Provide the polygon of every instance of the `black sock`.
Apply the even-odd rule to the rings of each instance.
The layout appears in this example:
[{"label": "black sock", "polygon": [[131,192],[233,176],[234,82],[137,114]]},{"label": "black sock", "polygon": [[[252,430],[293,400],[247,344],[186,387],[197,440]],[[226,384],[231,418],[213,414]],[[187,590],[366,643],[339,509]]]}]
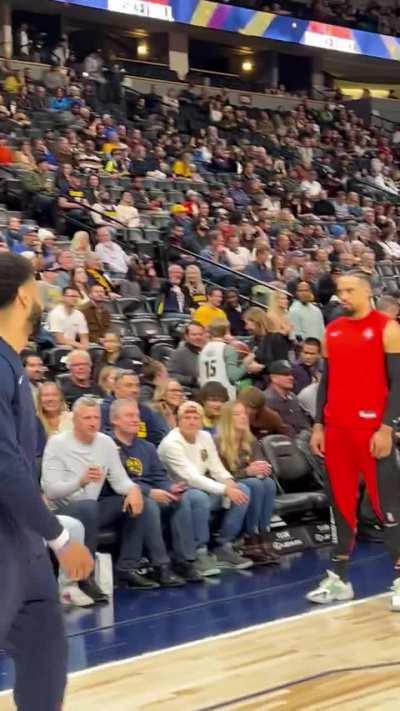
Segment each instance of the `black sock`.
[{"label": "black sock", "polygon": [[349,582],[348,581],[348,562],[349,562],[348,558],[332,558],[332,564],[333,572],[338,575],[341,580],[345,583]]}]

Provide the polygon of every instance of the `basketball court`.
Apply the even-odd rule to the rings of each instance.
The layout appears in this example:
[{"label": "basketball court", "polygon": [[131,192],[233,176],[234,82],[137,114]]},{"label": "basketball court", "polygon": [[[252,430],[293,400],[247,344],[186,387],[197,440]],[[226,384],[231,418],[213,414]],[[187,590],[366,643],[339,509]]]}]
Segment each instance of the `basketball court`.
[{"label": "basketball court", "polygon": [[[325,566],[327,551],[309,552],[284,559],[281,571],[259,570],[240,574],[228,574],[203,586],[152,593],[118,593],[114,605],[99,611],[77,610],[67,616],[70,650],[71,675],[65,711],[136,711],[187,711],[248,710],[321,711],[338,709],[352,711],[398,711],[400,702],[400,615],[388,611],[389,597],[383,592],[390,582],[390,563],[380,545],[361,545],[351,567],[351,577],[360,598],[348,603],[331,607],[312,607],[304,602],[304,594]],[[3,657],[0,669],[3,689],[9,676],[9,666]],[[8,693],[0,695],[0,711],[13,708]]]}]

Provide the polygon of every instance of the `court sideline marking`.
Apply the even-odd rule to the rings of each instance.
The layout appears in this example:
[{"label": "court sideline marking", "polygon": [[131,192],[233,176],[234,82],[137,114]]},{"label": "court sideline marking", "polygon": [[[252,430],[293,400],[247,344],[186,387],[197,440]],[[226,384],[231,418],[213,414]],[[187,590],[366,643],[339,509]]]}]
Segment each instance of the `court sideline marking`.
[{"label": "court sideline marking", "polygon": [[[212,641],[217,641],[237,637],[245,634],[251,632],[290,622],[294,622],[307,617],[312,617],[329,613],[335,610],[340,610],[389,596],[389,592],[386,592],[341,604],[325,606],[317,609],[291,616],[285,617],[232,631],[211,636],[159,650],[156,650],[121,660],[118,660],[91,667],[68,674],[68,678],[71,679],[104,669],[108,669],[126,664],[130,664],[164,654],[194,647]],[[0,697],[10,693],[11,689],[0,691]],[[388,610],[388,614],[393,614]]]}]

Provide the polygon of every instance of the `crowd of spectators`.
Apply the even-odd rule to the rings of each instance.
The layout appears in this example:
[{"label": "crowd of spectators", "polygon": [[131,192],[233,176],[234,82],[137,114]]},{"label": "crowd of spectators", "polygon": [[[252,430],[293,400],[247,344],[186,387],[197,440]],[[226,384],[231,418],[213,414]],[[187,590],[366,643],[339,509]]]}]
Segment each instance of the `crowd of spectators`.
[{"label": "crowd of spectators", "polygon": [[[293,112],[269,112],[231,105],[227,91],[214,98],[189,83],[177,96],[153,90],[139,99],[132,115],[124,117],[96,113],[97,87],[78,82],[57,88],[31,81],[26,71],[20,87],[7,81],[14,71],[6,64],[0,105],[4,107],[0,145],[0,170],[2,195],[0,248],[31,260],[46,313],[40,333],[22,357],[37,408],[38,426],[37,454],[43,492],[51,509],[83,524],[86,543],[94,554],[100,530],[112,526],[121,536],[115,561],[115,581],[137,590],[197,583],[224,570],[279,563],[270,530],[278,483],[262,444],[264,436],[279,435],[303,455],[309,468],[311,488],[321,484],[324,466],[308,449],[319,379],[323,326],[342,313],[334,288],[339,276],[355,269],[369,275],[378,307],[397,318],[398,306],[399,132],[389,134],[366,128],[361,119],[340,103],[316,106],[303,101]],[[60,577],[62,601],[83,606],[108,600],[93,578],[77,586]]]},{"label": "crowd of spectators", "polygon": [[391,0],[354,0],[349,3],[342,0],[306,0],[283,0],[267,3],[263,0],[223,0],[225,3],[273,13],[278,15],[300,17],[309,20],[316,20],[321,22],[390,35],[400,35],[400,15],[397,3]]}]

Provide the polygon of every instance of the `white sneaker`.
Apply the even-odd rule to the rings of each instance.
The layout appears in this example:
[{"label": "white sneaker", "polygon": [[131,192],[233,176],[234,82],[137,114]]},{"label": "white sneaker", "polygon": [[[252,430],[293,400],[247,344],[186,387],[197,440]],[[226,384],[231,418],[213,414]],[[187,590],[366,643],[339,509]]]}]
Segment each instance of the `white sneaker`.
[{"label": "white sneaker", "polygon": [[86,607],[94,605],[93,599],[87,595],[80,589],[78,585],[73,583],[64,587],[60,587],[60,600],[63,605],[69,606]]},{"label": "white sneaker", "polygon": [[[310,591],[306,596],[307,600],[313,603],[322,604],[329,604],[338,601],[344,601],[354,599],[354,591],[351,583],[346,583],[341,580],[338,575],[328,570],[326,576],[315,590]],[[399,580],[399,603],[400,601],[400,578]]]},{"label": "white sneaker", "polygon": [[394,580],[391,589],[391,594],[390,609],[396,612],[400,612],[400,577]]}]

